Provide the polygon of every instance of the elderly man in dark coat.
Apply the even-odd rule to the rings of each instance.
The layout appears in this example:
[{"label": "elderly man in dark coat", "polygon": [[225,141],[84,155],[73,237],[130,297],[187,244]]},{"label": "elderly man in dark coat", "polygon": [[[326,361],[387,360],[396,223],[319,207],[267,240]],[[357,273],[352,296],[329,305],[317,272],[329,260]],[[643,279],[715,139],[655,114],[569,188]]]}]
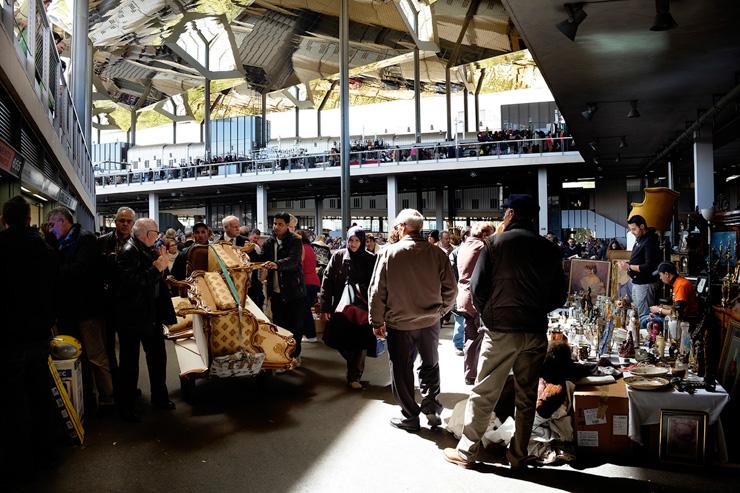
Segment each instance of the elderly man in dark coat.
[{"label": "elderly man in dark coat", "polygon": [[151,405],[156,408],[170,410],[176,407],[169,399],[166,383],[166,355],[162,328],[162,324],[171,324],[176,322],[175,314],[162,273],[168,267],[168,259],[163,245],[156,251],[153,247],[159,235],[157,223],[153,219],[143,218],[135,222],[132,236],[122,249],[116,259],[119,272],[119,281],[116,287],[116,316],[120,347],[120,374],[119,409],[123,419],[134,422],[140,420],[135,411],[136,386],[138,379],[139,346],[143,346],[146,356],[151,392]]}]

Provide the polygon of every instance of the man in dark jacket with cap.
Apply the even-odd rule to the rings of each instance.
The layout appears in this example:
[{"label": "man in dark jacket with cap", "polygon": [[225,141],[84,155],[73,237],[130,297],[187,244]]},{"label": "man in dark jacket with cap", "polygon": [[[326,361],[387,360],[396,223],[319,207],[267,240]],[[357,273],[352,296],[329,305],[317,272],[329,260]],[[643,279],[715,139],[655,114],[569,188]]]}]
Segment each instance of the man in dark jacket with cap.
[{"label": "man in dark jacket with cap", "polygon": [[559,250],[555,245],[534,232],[534,221],[539,207],[530,195],[512,195],[509,200],[511,219],[504,232],[486,240],[486,246],[481,253],[471,280],[474,304],[480,313],[486,328],[481,350],[478,377],[467,404],[462,437],[456,448],[444,449],[445,460],[466,467],[472,465],[481,446],[481,439],[488,426],[491,413],[496,405],[509,372],[513,370],[516,392],[516,430],[506,455],[513,470],[523,470],[529,462],[528,445],[534,420],[539,374],[547,349],[547,314],[564,303],[567,296],[567,283],[562,269]]}]

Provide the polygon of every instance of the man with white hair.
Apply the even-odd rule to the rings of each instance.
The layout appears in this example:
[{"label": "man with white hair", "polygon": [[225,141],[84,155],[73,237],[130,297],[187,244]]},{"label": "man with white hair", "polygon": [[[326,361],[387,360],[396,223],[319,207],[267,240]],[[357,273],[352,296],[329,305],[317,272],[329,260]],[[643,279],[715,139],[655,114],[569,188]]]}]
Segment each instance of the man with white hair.
[{"label": "man with white hair", "polygon": [[135,212],[131,207],[122,206],[117,210],[114,222],[115,228],[112,232],[102,235],[97,240],[97,245],[102,257],[103,295],[102,303],[105,309],[105,341],[114,387],[114,391],[117,386],[118,367],[115,349],[115,324],[113,318],[115,284],[117,277],[116,257],[131,236],[131,232],[135,219]]},{"label": "man with white hair", "polygon": [[162,273],[169,266],[165,247],[161,246],[156,250],[152,249],[160,234],[157,223],[153,219],[141,218],[134,223],[132,236],[117,255],[116,262],[119,272],[119,280],[116,287],[115,313],[120,345],[120,358],[118,403],[121,416],[126,421],[135,422],[140,420],[135,411],[135,403],[139,364],[139,346],[143,346],[146,356],[151,392],[151,403],[153,407],[168,410],[175,409],[174,403],[169,400],[166,382],[166,355],[161,324],[171,324],[176,322],[175,314]]},{"label": "man with white hair", "polygon": [[[394,427],[411,432],[420,431],[419,413],[424,413],[431,428],[441,425],[440,413],[443,407],[437,398],[440,392],[440,378],[438,348],[440,325],[440,318],[452,308],[457,291],[456,283],[449,260],[443,251],[422,238],[423,216],[416,210],[404,209],[396,217],[394,228],[401,239],[379,253],[369,289],[370,321],[377,337],[387,337],[393,393],[402,408],[403,418],[394,418],[389,422]],[[421,405],[417,404],[415,397],[413,367],[417,353],[421,358],[419,376],[422,399]]]},{"label": "man with white hair", "polygon": [[219,239],[228,241],[238,247],[243,247],[247,242],[247,238],[240,234],[240,220],[235,216],[231,215],[223,218],[222,223],[224,231]]}]

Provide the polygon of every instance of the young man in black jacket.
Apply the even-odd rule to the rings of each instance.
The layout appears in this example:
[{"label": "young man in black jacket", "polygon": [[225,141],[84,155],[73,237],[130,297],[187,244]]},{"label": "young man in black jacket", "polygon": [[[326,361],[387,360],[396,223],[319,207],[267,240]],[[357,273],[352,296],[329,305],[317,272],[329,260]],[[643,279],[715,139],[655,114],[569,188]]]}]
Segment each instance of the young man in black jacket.
[{"label": "young man in black jacket", "polygon": [[299,358],[301,351],[301,341],[303,334],[303,319],[306,290],[303,276],[302,263],[302,254],[303,250],[301,238],[289,231],[290,214],[282,212],[275,215],[273,221],[273,234],[262,243],[262,254],[257,256],[262,261],[266,261],[266,266],[269,270],[267,280],[267,295],[270,300],[273,319],[274,323],[293,333],[296,343],[296,348],[292,357]]},{"label": "young man in black jacket", "polygon": [[487,240],[476,265],[471,281],[474,305],[480,313],[486,328],[481,350],[478,377],[467,404],[462,437],[456,448],[444,449],[444,456],[447,461],[466,467],[473,464],[481,446],[481,439],[489,424],[490,414],[496,405],[509,373],[512,368],[515,382],[516,423],[515,434],[506,453],[512,470],[522,470],[528,466],[528,444],[534,420],[540,368],[547,352],[547,314],[564,303],[567,296],[567,284],[562,268],[559,250],[553,243],[535,233],[534,222],[538,209],[537,204],[530,195],[512,195],[509,199],[509,207],[514,213],[504,231]]},{"label": "young man in black jacket", "polygon": [[619,268],[627,273],[632,280],[632,300],[637,309],[640,316],[649,315],[650,307],[656,303],[657,277],[653,275],[660,261],[659,238],[652,228],[648,227],[644,218],[638,214],[628,218],[628,226],[630,231],[636,238],[629,261],[620,261]]}]

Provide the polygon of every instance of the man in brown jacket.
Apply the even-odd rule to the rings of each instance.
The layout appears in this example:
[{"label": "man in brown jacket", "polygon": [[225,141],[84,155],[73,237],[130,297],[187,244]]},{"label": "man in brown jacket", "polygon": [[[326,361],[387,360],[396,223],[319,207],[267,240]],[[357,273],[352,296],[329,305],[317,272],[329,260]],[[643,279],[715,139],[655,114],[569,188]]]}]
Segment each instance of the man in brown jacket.
[{"label": "man in brown jacket", "polygon": [[[369,288],[370,320],[376,336],[387,337],[393,393],[402,408],[403,418],[394,418],[389,422],[394,427],[408,431],[418,431],[420,427],[419,413],[424,413],[431,428],[441,425],[440,413],[442,406],[437,399],[440,389],[440,375],[438,361],[438,347],[440,327],[440,318],[453,307],[457,291],[456,281],[447,257],[442,250],[425,241],[420,234],[423,224],[423,217],[417,210],[405,209],[397,216],[394,227],[401,237],[398,242],[387,247],[379,254]],[[419,373],[422,402],[419,406],[415,399],[413,367],[417,354],[422,358]]]}]

